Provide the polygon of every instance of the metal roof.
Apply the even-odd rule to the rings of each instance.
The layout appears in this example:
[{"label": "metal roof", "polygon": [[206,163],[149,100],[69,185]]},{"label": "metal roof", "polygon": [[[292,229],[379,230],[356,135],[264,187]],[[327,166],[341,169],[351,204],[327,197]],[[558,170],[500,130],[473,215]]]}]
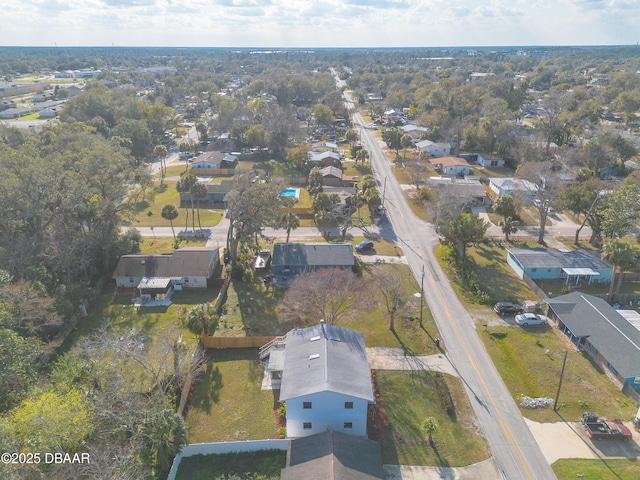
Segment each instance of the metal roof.
[{"label": "metal roof", "polygon": [[597,254],[588,250],[582,249],[571,251],[562,251],[555,249],[534,248],[532,249],[507,249],[517,260],[523,268],[584,268],[596,270],[612,269],[609,265],[600,259]]},{"label": "metal roof", "polygon": [[353,246],[349,243],[331,243],[278,243],[274,244],[272,262],[272,266],[324,266],[331,267],[354,266]]},{"label": "metal roof", "polygon": [[590,268],[562,268],[562,271],[569,276],[599,276],[600,273]]},{"label": "metal roof", "polygon": [[545,300],[549,307],[569,330],[578,337],[586,337],[593,346],[622,377],[640,376],[640,332],[617,311],[610,306],[605,300],[594,296],[577,292],[573,292],[568,294]]},{"label": "metal roof", "polygon": [[146,255],[142,254],[122,255],[112,277],[163,277],[208,276],[210,266],[214,265],[219,248],[209,247],[189,247],[176,250],[170,254],[156,254]]},{"label": "metal roof", "polygon": [[363,334],[361,332],[323,323],[319,325],[303,329],[294,329],[287,334],[282,380],[280,395],[280,401],[320,392],[334,392],[373,402],[373,394]]},{"label": "metal roof", "polygon": [[137,289],[166,289],[170,284],[172,278],[162,277],[143,277],[138,285]]}]

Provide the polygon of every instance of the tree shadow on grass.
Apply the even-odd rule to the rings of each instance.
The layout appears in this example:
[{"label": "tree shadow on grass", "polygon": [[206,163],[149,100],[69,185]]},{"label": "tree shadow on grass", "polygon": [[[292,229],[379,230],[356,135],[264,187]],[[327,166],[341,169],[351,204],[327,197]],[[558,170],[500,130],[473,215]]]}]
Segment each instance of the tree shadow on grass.
[{"label": "tree shadow on grass", "polygon": [[208,363],[200,380],[197,393],[194,397],[192,404],[192,407],[203,411],[209,414],[214,403],[219,403],[220,391],[224,385],[222,375],[218,366],[211,363]]}]

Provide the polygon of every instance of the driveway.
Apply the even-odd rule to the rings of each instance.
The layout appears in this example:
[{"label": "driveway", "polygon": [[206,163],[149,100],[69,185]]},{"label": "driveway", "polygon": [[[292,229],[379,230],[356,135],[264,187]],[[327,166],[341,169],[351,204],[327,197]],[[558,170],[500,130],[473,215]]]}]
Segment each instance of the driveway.
[{"label": "driveway", "polygon": [[615,458],[627,458],[633,460],[637,460],[640,453],[640,433],[634,430],[632,422],[623,422],[633,432],[633,439],[628,442],[616,440],[597,440],[593,441],[587,436],[579,422],[566,422],[540,423],[524,418],[543,454],[550,464],[562,458],[579,458],[592,459]]}]

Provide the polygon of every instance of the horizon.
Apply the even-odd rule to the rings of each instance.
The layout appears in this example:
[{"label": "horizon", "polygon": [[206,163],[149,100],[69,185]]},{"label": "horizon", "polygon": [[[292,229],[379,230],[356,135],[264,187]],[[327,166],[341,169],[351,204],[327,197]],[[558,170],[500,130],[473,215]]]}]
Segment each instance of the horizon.
[{"label": "horizon", "polygon": [[519,45],[526,46],[614,46],[637,45],[640,40],[637,28],[640,23],[640,4],[635,0],[538,0],[534,3],[523,0],[345,0],[179,0],[103,0],[10,0],[11,8],[6,8],[0,20],[0,44],[8,46],[96,46],[238,48],[256,48],[261,45],[280,48],[449,48],[473,45],[478,47]]}]

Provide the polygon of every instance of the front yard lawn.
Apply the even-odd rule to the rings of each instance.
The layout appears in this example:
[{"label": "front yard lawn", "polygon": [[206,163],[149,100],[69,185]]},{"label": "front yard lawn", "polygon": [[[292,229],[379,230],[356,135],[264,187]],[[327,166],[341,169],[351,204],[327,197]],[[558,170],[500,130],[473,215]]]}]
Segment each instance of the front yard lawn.
[{"label": "front yard lawn", "polygon": [[589,459],[561,459],[550,465],[559,480],[573,480],[577,478],[605,480],[635,480],[640,478],[640,467],[635,460],[606,458],[601,460]]},{"label": "front yard lawn", "polygon": [[[173,237],[142,237],[142,241],[140,245],[140,253],[145,254],[162,254],[174,251],[174,241]],[[191,247],[197,247],[206,246],[207,240],[206,238],[198,237],[191,238],[187,237],[182,237],[180,240],[180,248]]]},{"label": "front yard lawn", "polygon": [[[377,414],[387,421],[377,421],[381,426],[379,432],[383,463],[399,465],[431,465],[452,467],[469,465],[489,458],[490,454],[485,440],[478,432],[473,411],[459,379],[446,375],[439,377],[445,381],[454,400],[454,409],[451,415],[447,414],[442,407],[434,382],[435,373],[423,371],[388,371],[376,370],[375,375],[380,397],[376,399]],[[422,428],[423,422],[429,417],[434,417],[438,427],[433,436],[434,446],[429,446],[428,437]]]}]

